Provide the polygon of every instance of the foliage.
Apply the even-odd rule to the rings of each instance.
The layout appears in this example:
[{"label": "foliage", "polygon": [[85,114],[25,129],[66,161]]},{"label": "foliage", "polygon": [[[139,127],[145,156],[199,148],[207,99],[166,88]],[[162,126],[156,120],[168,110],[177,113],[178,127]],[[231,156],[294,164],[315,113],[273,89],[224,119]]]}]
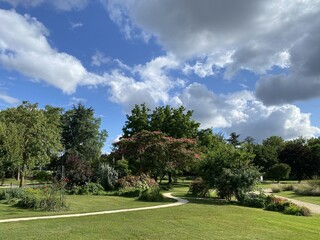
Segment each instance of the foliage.
[{"label": "foliage", "polygon": [[305,140],[301,138],[298,139],[286,142],[285,146],[280,153],[279,156],[280,162],[288,164],[291,168],[291,173],[292,177],[300,181],[305,177],[309,177],[310,178],[314,175],[315,167],[312,160],[313,160],[311,151],[307,144]]},{"label": "foliage", "polygon": [[65,196],[65,192],[64,190],[65,184],[64,179],[58,182],[54,182],[51,186],[45,185],[39,188],[23,188],[15,189],[17,188],[10,189],[6,189],[0,196],[1,199],[5,199],[9,203],[14,203],[16,206],[24,208],[29,208],[37,210],[46,211],[61,211],[67,208]]},{"label": "foliage", "polygon": [[121,178],[128,175],[131,175],[131,170],[129,168],[129,162],[127,160],[123,159],[119,160],[117,160],[115,164],[115,170],[117,171],[119,179],[120,178]]},{"label": "foliage", "polygon": [[6,153],[2,155],[12,163],[13,168],[19,167],[21,170],[21,178],[20,187],[24,185],[24,177],[27,169],[35,166],[44,165],[50,162],[51,158],[58,155],[62,148],[60,140],[61,137],[60,120],[61,109],[48,106],[43,110],[38,108],[38,104],[31,104],[25,100],[21,105],[16,108],[11,108],[1,111],[0,121],[2,126],[5,126],[6,131],[1,131],[5,133],[1,149]]},{"label": "foliage", "polygon": [[204,197],[208,196],[209,190],[207,183],[200,177],[198,177],[190,183],[188,194],[190,194],[194,196],[200,197]]},{"label": "foliage", "polygon": [[143,174],[139,176],[135,176],[129,175],[131,176],[126,176],[118,180],[118,184],[119,188],[125,189],[126,188],[132,188],[145,189],[154,187],[158,187],[158,183],[153,179],[149,177],[146,175]]},{"label": "foliage", "polygon": [[91,167],[82,161],[79,157],[73,156],[68,156],[68,157],[65,162],[65,168],[66,174],[65,172],[66,177],[69,181],[68,184],[68,188],[73,187],[71,186],[77,185],[81,186],[90,181],[90,176],[91,178],[92,172]]},{"label": "foliage", "polygon": [[222,134],[221,133],[217,134],[214,134],[211,128],[207,128],[209,129],[202,129],[198,131],[197,136],[197,143],[199,148],[201,152],[206,153],[207,153],[212,150],[218,145],[222,143],[224,143],[224,138]]},{"label": "foliage", "polygon": [[105,195],[104,187],[98,183],[95,183],[91,182],[81,186],[75,186],[68,190],[68,194],[77,195]]},{"label": "foliage", "polygon": [[160,192],[160,188],[158,187],[151,187],[146,189],[141,192],[138,198],[138,200],[152,202],[156,202],[163,201],[164,197],[163,196]]},{"label": "foliage", "polygon": [[266,205],[265,209],[270,211],[274,211],[281,212],[287,214],[301,216],[310,216],[311,214],[310,210],[304,207],[301,207],[282,198],[272,196],[268,196],[267,199],[268,204]]},{"label": "foliage", "polygon": [[66,156],[72,155],[77,157],[86,164],[92,164],[99,160],[101,153],[101,149],[105,140],[107,136],[107,132],[105,130],[99,131],[101,119],[94,116],[94,110],[91,108],[86,108],[83,104],[79,104],[76,106],[74,105],[72,109],[65,112],[62,116],[62,142],[64,146],[66,152],[65,153]]},{"label": "foliage", "polygon": [[164,133],[158,132],[153,132],[143,131],[133,135],[131,138],[125,138],[116,143],[115,142],[116,151],[125,155],[129,162],[129,164],[135,174],[142,174],[142,173],[150,175],[156,179],[159,177],[163,177],[167,172],[172,173],[184,170],[190,167],[197,157],[196,150],[196,142],[190,139],[178,139],[167,137]]},{"label": "foliage", "polygon": [[42,182],[48,182],[52,181],[52,172],[50,171],[40,171],[36,170],[32,172],[33,176],[37,181]]},{"label": "foliage", "polygon": [[104,164],[100,166],[100,172],[98,180],[105,190],[109,191],[110,190],[114,189],[118,180],[118,172],[112,167],[107,164]]},{"label": "foliage", "polygon": [[316,185],[309,185],[299,184],[301,185],[296,185],[293,190],[296,194],[306,196],[320,196],[320,187]]},{"label": "foliage", "polygon": [[233,195],[239,200],[243,194],[252,190],[260,174],[256,168],[251,163],[253,156],[253,154],[244,148],[236,148],[229,144],[220,144],[215,150],[208,153],[205,159],[200,163],[199,170],[200,176],[207,182],[209,187],[216,189],[219,197],[228,199],[229,201]]},{"label": "foliage", "polygon": [[236,132],[232,132],[227,140],[227,142],[228,142],[235,147],[239,146],[241,143],[239,140],[240,135],[235,133]]},{"label": "foliage", "polygon": [[279,163],[274,165],[268,170],[267,175],[268,178],[275,180],[278,182],[283,179],[287,179],[289,176],[290,170],[291,172],[291,167],[287,164],[283,163]]},{"label": "foliage", "polygon": [[268,202],[267,196],[264,193],[256,194],[249,193],[244,195],[240,202],[240,204],[245,206],[257,208],[263,208],[267,206]]},{"label": "foliage", "polygon": [[134,135],[144,130],[147,131],[158,131],[162,132],[171,137],[176,138],[196,138],[197,134],[198,128],[200,124],[191,119],[193,113],[192,111],[188,111],[182,106],[178,108],[171,108],[169,105],[155,108],[150,114],[150,109],[147,108],[145,104],[135,105],[131,112],[131,115],[127,115],[127,120],[123,129],[123,138],[130,138]]}]

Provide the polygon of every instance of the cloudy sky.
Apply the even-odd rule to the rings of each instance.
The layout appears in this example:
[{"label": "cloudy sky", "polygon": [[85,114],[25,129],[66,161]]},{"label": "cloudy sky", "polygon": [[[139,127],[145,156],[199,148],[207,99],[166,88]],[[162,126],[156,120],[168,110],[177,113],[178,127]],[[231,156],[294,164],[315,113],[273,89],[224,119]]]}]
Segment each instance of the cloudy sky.
[{"label": "cloudy sky", "polygon": [[120,134],[128,113],[135,104],[145,103],[151,108],[162,105],[183,106],[194,111],[194,119],[201,123],[202,128],[212,127],[216,131],[223,131],[227,135],[234,131],[244,137],[251,136],[258,142],[272,135],[278,135],[286,139],[320,136],[320,0],[314,0],[174,0],[54,0],[0,0],[0,109],[16,106],[23,100],[67,108],[79,102],[95,109],[96,115],[102,118],[102,128],[107,129],[109,136],[104,151],[109,151],[111,142]]}]

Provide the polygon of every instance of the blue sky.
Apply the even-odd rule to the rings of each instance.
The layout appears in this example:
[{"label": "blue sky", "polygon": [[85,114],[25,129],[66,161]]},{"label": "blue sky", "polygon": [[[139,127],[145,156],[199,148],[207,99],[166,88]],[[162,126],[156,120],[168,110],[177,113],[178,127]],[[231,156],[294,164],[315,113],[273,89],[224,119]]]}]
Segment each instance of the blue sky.
[{"label": "blue sky", "polygon": [[215,131],[222,131],[228,134],[235,131],[243,137],[252,136],[258,142],[272,135],[279,135],[288,140],[301,136],[309,138],[319,135],[320,97],[320,2],[316,0],[273,0],[267,1],[245,0],[197,0],[134,0],[130,1],[120,0],[0,0],[0,109],[16,106],[23,100],[38,102],[40,106],[50,105],[68,108],[80,101],[95,109],[96,115],[102,118],[102,127],[108,131],[109,135],[104,151],[110,151],[110,145],[121,133],[126,117],[134,105],[145,102],[151,109],[159,105],[183,106],[194,111],[194,119],[201,123],[202,128],[213,127]]}]

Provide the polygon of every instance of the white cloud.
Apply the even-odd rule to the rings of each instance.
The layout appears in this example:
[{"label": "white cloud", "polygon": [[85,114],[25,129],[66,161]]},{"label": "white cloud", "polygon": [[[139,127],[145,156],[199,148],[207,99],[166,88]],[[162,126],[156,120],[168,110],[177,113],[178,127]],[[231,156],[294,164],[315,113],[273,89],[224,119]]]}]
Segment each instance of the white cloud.
[{"label": "white cloud", "polygon": [[5,68],[17,71],[37,81],[43,81],[60,89],[69,94],[75,92],[77,85],[94,85],[102,83],[104,80],[100,76],[90,73],[86,70],[78,59],[66,53],[60,52],[50,46],[47,40],[48,32],[46,28],[37,20],[27,15],[23,16],[13,11],[0,10],[0,64]]},{"label": "white cloud", "polygon": [[311,125],[310,118],[310,114],[302,113],[298,107],[288,104],[280,106],[265,106],[262,102],[255,98],[254,93],[247,91],[242,91],[227,95],[217,95],[213,92],[207,89],[205,86],[198,83],[193,83],[187,87],[180,97],[181,102],[186,108],[194,110],[194,116],[196,120],[200,122],[202,128],[207,128],[211,127],[221,129],[228,133],[235,132],[239,133],[242,137],[251,136],[260,142],[264,139],[270,136],[275,135],[281,136],[286,139],[292,139],[301,136],[308,137],[312,137],[320,134],[320,128]]},{"label": "white cloud", "polygon": [[[283,78],[278,82],[273,78],[263,78],[257,86],[257,96],[269,104],[285,102],[291,102],[298,99],[306,99],[320,96],[319,71],[319,49],[320,36],[319,32],[320,22],[320,7],[319,0],[271,0],[267,1],[245,0],[204,0],[200,1],[188,0],[152,0],[148,1],[138,0],[127,1],[123,0],[110,0],[105,3],[111,19],[126,33],[127,39],[139,35],[145,40],[152,36],[169,53],[174,55],[179,59],[188,61],[184,69],[185,74],[192,72],[201,77],[207,77],[213,75],[221,68],[225,68],[225,78],[230,79],[234,77],[236,72],[242,69],[251,71],[260,75],[268,73],[276,66],[289,71],[289,77]],[[303,85],[303,90],[299,89],[300,85]],[[285,89],[289,89],[288,94]]]},{"label": "white cloud", "polygon": [[143,65],[138,65],[131,68],[126,68],[126,72],[116,69],[109,73],[105,73],[104,77],[106,80],[106,84],[110,87],[109,91],[111,95],[110,100],[124,106],[126,112],[130,111],[135,104],[146,103],[152,108],[160,104],[168,103],[170,99],[169,91],[176,87],[181,87],[184,82],[180,79],[176,82],[166,75],[170,70],[178,68],[179,64],[172,56],[161,56],[163,57],[158,57]]},{"label": "white cloud", "polygon": [[15,7],[19,5],[21,5],[27,7],[36,7],[42,4],[50,4],[54,6],[57,10],[65,11],[76,10],[80,10],[84,8],[89,4],[88,0],[56,0],[52,1],[38,0],[0,0],[0,1],[9,3],[10,4]]},{"label": "white cloud", "polygon": [[0,92],[0,99],[5,102],[11,105],[15,105],[19,103],[20,101],[20,100],[15,98],[8,95],[4,92]]},{"label": "white cloud", "polygon": [[91,58],[91,65],[100,67],[100,66],[110,62],[111,60],[111,59],[105,56],[102,52],[98,51],[96,51],[94,55]]},{"label": "white cloud", "polygon": [[79,28],[83,26],[83,23],[77,22],[78,23],[70,22],[71,29]]}]

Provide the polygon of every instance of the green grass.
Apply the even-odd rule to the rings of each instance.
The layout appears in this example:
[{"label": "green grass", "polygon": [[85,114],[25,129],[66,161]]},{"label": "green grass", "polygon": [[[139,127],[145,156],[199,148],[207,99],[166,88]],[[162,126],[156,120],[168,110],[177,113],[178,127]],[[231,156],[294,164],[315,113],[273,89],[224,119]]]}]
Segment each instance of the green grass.
[{"label": "green grass", "polygon": [[[279,213],[244,207],[233,204],[222,203],[214,200],[207,201],[195,200],[190,199],[191,202],[183,206],[153,210],[149,210],[85,217],[29,221],[12,223],[0,223],[0,239],[83,239],[198,239],[275,239],[279,240],[286,239],[319,239],[320,223],[320,215],[315,215],[311,217],[302,217],[286,215]],[[143,205],[145,206],[155,204],[136,201],[134,199],[118,197],[82,196],[70,196],[74,207],[69,211],[77,212],[126,208],[131,208]],[[188,189],[188,182],[183,182],[176,185],[171,191],[178,195],[184,196]],[[4,214],[0,209],[0,217]]]},{"label": "green grass", "polygon": [[195,201],[186,205],[172,208],[95,216],[74,218],[45,220],[41,221],[37,220],[33,221],[1,224],[0,231],[1,239],[280,239],[319,239],[320,216],[308,217],[302,217],[290,216],[278,213],[243,207],[232,205],[220,204],[213,202]]},{"label": "green grass", "polygon": [[[15,185],[19,185],[20,183],[21,182],[13,178],[6,178],[4,181],[4,185],[8,185],[12,184]],[[36,180],[25,179],[25,184],[37,184],[40,183]],[[1,184],[1,180],[0,182]]]},{"label": "green grass", "polygon": [[116,210],[120,209],[141,207],[157,205],[164,204],[173,201],[168,199],[166,202],[148,202],[138,201],[133,198],[128,198],[113,196],[103,196],[81,195],[71,195],[67,197],[67,203],[70,207],[68,211],[58,212],[60,213],[52,212],[46,212],[36,211],[28,209],[24,209],[11,206],[7,204],[0,203],[0,219],[16,218],[21,217],[41,216],[62,214],[77,213],[93,212],[111,210]]},{"label": "green grass", "polygon": [[302,201],[315,204],[320,205],[320,196],[305,196],[299,195],[292,191],[282,191],[278,193],[275,194],[277,195],[289,198],[294,199],[301,201]]}]

